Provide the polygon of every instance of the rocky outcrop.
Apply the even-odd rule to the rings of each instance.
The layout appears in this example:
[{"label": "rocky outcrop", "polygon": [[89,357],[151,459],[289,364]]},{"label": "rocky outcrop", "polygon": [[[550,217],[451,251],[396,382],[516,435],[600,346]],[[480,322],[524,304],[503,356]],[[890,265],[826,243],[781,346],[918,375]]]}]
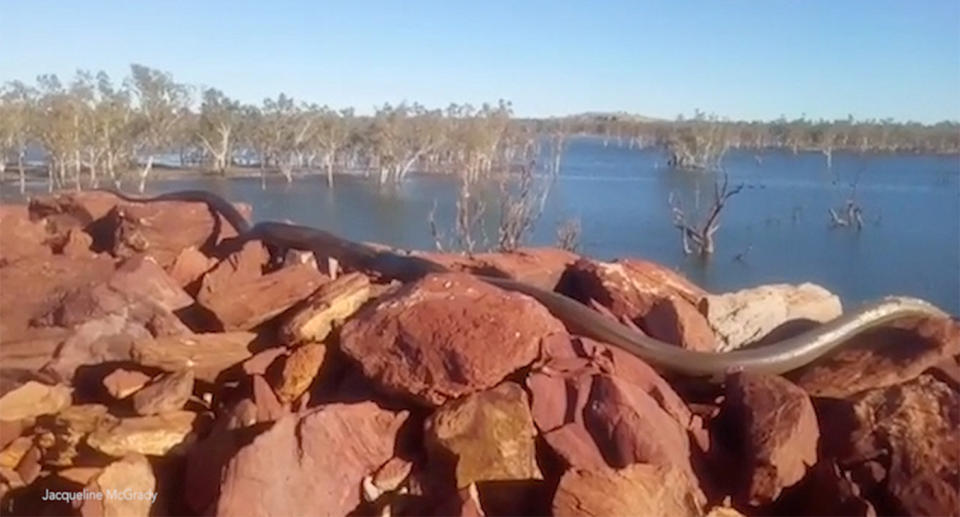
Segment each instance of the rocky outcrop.
[{"label": "rocky outcrop", "polygon": [[[956,515],[960,376],[960,325],[955,318],[908,318],[865,333],[807,367],[780,377],[732,372],[724,379],[689,378],[659,370],[619,348],[577,336],[530,296],[498,288],[470,274],[512,278],[573,295],[604,316],[680,348],[711,351],[741,344],[761,347],[818,325],[840,313],[837,298],[814,286],[767,286],[723,295],[710,295],[664,266],[637,260],[598,262],[549,248],[466,255],[412,253],[442,262],[456,272],[392,281],[347,262],[327,269],[333,250],[292,251],[224,237],[231,231],[201,203],[125,204],[109,194],[74,194],[37,199],[28,207],[0,207],[0,497],[5,513],[16,515],[633,515]],[[42,501],[45,491],[85,489],[155,493],[157,500]]]}]

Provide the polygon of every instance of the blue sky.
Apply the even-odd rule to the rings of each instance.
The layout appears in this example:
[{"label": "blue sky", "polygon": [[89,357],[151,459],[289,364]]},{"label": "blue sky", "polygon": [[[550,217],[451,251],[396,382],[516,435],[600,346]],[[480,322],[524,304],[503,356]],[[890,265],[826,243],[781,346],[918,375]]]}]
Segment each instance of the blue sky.
[{"label": "blue sky", "polygon": [[542,116],[592,111],[622,111],[669,118],[699,109],[738,119],[770,119],[778,117],[871,117],[930,122],[960,117],[960,1],[687,1],[675,2],[487,0],[480,2],[441,1],[351,2],[231,2],[197,1],[188,2],[0,1],[0,81],[32,78],[47,71],[69,77],[76,68],[104,70],[116,77],[125,76],[132,61],[172,72],[178,81],[217,87],[246,102],[256,102],[280,92],[334,107],[354,106],[363,113],[384,102],[414,101],[441,107],[453,102],[513,101],[517,115]]}]

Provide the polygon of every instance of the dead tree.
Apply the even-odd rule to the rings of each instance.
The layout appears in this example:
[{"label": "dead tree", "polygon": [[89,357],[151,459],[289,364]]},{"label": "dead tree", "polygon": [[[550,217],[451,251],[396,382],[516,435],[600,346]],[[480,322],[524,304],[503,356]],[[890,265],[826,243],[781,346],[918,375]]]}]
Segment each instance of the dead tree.
[{"label": "dead tree", "polygon": [[500,222],[498,230],[498,250],[507,252],[516,250],[523,242],[533,229],[542,214],[558,169],[559,159],[548,172],[549,175],[539,187],[536,183],[535,168],[533,164],[522,167],[519,174],[516,178],[515,184],[511,185],[509,180],[502,181],[500,185]]},{"label": "dead tree", "polygon": [[728,175],[724,172],[722,181],[717,180],[714,185],[714,198],[713,203],[702,222],[697,225],[689,222],[680,202],[673,194],[669,201],[672,208],[674,226],[680,230],[681,234],[683,250],[686,255],[695,252],[702,256],[709,256],[715,251],[714,235],[720,226],[719,217],[728,200],[743,189],[743,183],[730,189]]},{"label": "dead tree", "polygon": [[569,218],[557,226],[557,246],[564,250],[572,252],[577,252],[580,244],[580,235],[582,230],[579,218]]}]

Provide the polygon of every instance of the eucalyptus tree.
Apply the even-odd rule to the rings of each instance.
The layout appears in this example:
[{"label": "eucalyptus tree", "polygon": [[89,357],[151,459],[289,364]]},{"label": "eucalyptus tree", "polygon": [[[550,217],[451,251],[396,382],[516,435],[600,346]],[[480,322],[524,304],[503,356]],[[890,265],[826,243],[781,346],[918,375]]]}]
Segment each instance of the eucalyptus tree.
[{"label": "eucalyptus tree", "polygon": [[213,157],[213,170],[223,175],[229,165],[233,150],[236,143],[238,129],[243,120],[243,111],[240,103],[227,97],[220,90],[209,88],[203,91],[203,100],[200,111],[197,132],[197,137],[206,151]]},{"label": "eucalyptus tree", "polygon": [[367,142],[374,157],[379,171],[379,184],[385,184],[389,180],[402,181],[421,157],[439,148],[445,137],[445,121],[441,110],[429,110],[421,105],[402,103],[396,106],[386,104],[377,110],[369,129]]},{"label": "eucalyptus tree", "polygon": [[147,178],[152,168],[156,155],[168,150],[176,133],[177,127],[188,112],[189,92],[185,86],[175,82],[171,74],[133,63],[129,80],[129,86],[136,101],[136,112],[139,118],[138,153],[146,156],[146,162],[140,174],[139,191],[143,192]]},{"label": "eucalyptus tree", "polygon": [[292,171],[297,164],[297,160],[312,124],[312,122],[296,104],[293,99],[282,93],[275,99],[264,99],[259,121],[262,127],[258,134],[258,140],[262,140],[261,148],[278,168],[288,182],[292,182]]},{"label": "eucalyptus tree", "polygon": [[35,122],[34,111],[36,107],[36,90],[19,81],[13,81],[4,86],[0,91],[0,178],[2,178],[9,155],[15,155],[16,159],[19,181],[19,191],[24,194],[26,188],[25,161],[27,146]]},{"label": "eucalyptus tree", "polygon": [[97,74],[97,92],[98,100],[95,111],[97,131],[97,145],[101,150],[100,155],[105,172],[115,186],[119,186],[120,178],[117,169],[118,165],[125,168],[134,158],[133,152],[136,133],[136,122],[131,103],[131,92],[125,85],[115,87],[110,78],[104,71]]},{"label": "eucalyptus tree", "polygon": [[77,104],[55,74],[39,76],[37,80],[40,91],[40,95],[35,113],[34,127],[38,138],[48,155],[47,163],[48,173],[48,188],[51,192],[55,187],[63,186],[67,175],[67,164],[77,148],[79,126],[76,122],[77,112]]},{"label": "eucalyptus tree", "polygon": [[315,116],[315,121],[311,135],[312,145],[321,152],[324,171],[326,175],[328,186],[333,188],[333,169],[337,154],[349,144],[351,135],[354,116],[353,108],[336,111],[324,106],[318,110]]}]

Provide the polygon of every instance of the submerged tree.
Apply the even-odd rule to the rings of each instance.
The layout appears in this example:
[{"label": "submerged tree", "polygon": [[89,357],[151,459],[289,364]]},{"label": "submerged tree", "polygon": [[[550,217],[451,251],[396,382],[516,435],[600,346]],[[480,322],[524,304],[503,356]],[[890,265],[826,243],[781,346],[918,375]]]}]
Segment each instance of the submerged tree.
[{"label": "submerged tree", "polygon": [[700,222],[690,222],[683,208],[676,196],[671,195],[669,202],[672,208],[674,226],[680,230],[683,250],[686,255],[695,252],[699,255],[705,257],[713,254],[715,250],[715,241],[714,236],[720,225],[720,215],[730,198],[737,194],[743,189],[745,185],[741,184],[729,189],[729,176],[724,172],[721,179],[717,178],[714,183],[714,196],[711,205]]},{"label": "submerged tree", "polygon": [[197,131],[197,136],[203,147],[213,158],[213,170],[222,175],[226,173],[227,168],[230,164],[236,142],[238,130],[242,122],[242,109],[239,102],[229,99],[221,91],[211,88],[204,90]]},{"label": "submerged tree", "polygon": [[37,121],[32,119],[35,108],[36,96],[36,91],[18,80],[8,84],[0,90],[0,179],[2,179],[8,158],[12,155],[16,157],[16,163],[18,175],[20,194],[24,193],[26,188],[25,158],[28,143],[33,127]]}]

